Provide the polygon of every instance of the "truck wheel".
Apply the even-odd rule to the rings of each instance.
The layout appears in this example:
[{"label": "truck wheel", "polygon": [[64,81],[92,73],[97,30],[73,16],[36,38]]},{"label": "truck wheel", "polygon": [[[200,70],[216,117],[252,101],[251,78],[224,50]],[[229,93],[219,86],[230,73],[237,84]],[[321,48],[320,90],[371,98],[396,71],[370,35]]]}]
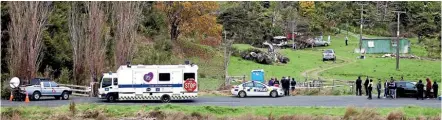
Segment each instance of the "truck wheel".
[{"label": "truck wheel", "polygon": [[246,97],[246,93],[244,91],[240,91],[238,94],[238,97],[242,98]]},{"label": "truck wheel", "polygon": [[279,95],[278,94],[276,91],[272,91],[270,94],[271,97],[275,98]]},{"label": "truck wheel", "polygon": [[164,95],[161,97],[161,101],[164,103],[169,103],[171,100],[169,95]]},{"label": "truck wheel", "polygon": [[116,98],[117,97],[113,94],[108,94],[107,97],[107,101],[110,102],[115,102]]},{"label": "truck wheel", "polygon": [[34,92],[32,96],[33,100],[39,100],[41,96],[41,93],[37,91],[35,92]]},{"label": "truck wheel", "polygon": [[68,100],[70,96],[69,97],[69,93],[65,92],[63,92],[61,96],[63,100]]}]

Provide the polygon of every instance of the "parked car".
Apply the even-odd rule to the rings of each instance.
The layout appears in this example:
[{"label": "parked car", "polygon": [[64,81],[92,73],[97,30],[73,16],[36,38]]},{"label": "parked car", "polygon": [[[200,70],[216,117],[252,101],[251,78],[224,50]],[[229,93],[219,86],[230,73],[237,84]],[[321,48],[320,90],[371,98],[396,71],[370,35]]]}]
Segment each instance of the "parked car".
[{"label": "parked car", "polygon": [[61,99],[65,100],[69,99],[70,95],[72,94],[72,90],[70,88],[64,87],[60,87],[57,83],[46,78],[36,78],[32,79],[29,85],[27,85],[20,87],[23,92],[22,94],[26,94],[26,93],[30,96],[29,98],[33,100],[38,100],[42,97],[47,97],[47,96],[51,97],[55,97],[55,99]]},{"label": "parked car", "polygon": [[329,46],[331,44],[330,40],[330,36],[329,36],[327,41],[323,40],[322,37],[318,38],[315,38],[314,42],[314,46]]},{"label": "parked car", "polygon": [[[397,97],[416,97],[417,90],[416,85],[417,83],[416,82],[402,81],[396,81],[395,84],[396,82],[397,90]],[[423,83],[424,85],[424,90],[423,95],[425,96],[426,91],[425,93],[426,88],[425,83]],[[433,95],[433,90],[430,91],[431,95]]]},{"label": "parked car", "polygon": [[275,98],[279,96],[283,96],[284,92],[283,92],[282,88],[271,86],[269,86],[260,82],[254,81],[249,81],[251,82],[246,82],[241,84],[237,86],[233,86],[231,90],[232,95],[239,96],[237,97],[243,98],[249,96],[269,96]]},{"label": "parked car", "polygon": [[335,51],[332,49],[327,49],[329,50],[325,50],[323,53],[323,61],[330,60],[336,61],[334,60],[336,60]]}]

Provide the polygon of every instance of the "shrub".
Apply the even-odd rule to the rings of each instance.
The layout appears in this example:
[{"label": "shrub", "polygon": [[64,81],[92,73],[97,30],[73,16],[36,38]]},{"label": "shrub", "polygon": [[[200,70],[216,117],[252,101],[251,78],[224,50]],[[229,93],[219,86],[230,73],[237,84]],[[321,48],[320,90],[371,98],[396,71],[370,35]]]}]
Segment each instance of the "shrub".
[{"label": "shrub", "polygon": [[59,78],[58,82],[61,83],[65,84],[69,84],[71,76],[71,70],[70,70],[67,68],[62,68]]},{"label": "shrub", "polygon": [[73,116],[74,115],[75,115],[77,111],[75,102],[71,102],[69,106],[69,110]]},{"label": "shrub", "polygon": [[351,118],[349,117],[359,114],[355,107],[351,106],[350,106],[346,108],[346,111],[343,118],[345,120],[347,120]]},{"label": "shrub", "polygon": [[18,110],[20,109],[10,107],[5,110],[2,110],[1,115],[2,118],[8,118],[14,120],[20,120],[20,116],[22,113],[22,111]]},{"label": "shrub", "polygon": [[387,120],[400,120],[405,119],[405,117],[402,111],[393,111],[389,113],[387,117]]}]

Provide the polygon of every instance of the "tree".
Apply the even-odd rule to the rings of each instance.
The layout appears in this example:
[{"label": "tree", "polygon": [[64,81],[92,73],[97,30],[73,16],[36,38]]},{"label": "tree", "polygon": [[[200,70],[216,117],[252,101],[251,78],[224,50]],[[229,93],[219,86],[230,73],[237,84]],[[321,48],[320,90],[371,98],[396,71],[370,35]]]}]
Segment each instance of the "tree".
[{"label": "tree", "polygon": [[34,77],[36,77],[39,66],[43,57],[42,50],[42,33],[45,27],[47,21],[47,17],[50,11],[49,7],[51,3],[49,2],[42,2],[38,1],[34,2],[23,2],[8,2],[10,18],[11,18],[11,22],[9,26],[9,34],[10,36],[8,54],[8,59],[9,71],[11,75],[20,77],[28,80]]},{"label": "tree", "polygon": [[116,42],[115,45],[115,51],[114,49],[115,55],[115,66],[117,67],[127,62],[132,60],[134,52],[134,48],[137,48],[133,45],[136,41],[136,37],[138,36],[137,32],[139,23],[139,17],[141,13],[140,2],[132,2],[126,1],[124,2],[112,2],[113,4],[114,15],[115,21],[116,26],[115,24],[114,38]]},{"label": "tree", "polygon": [[169,25],[170,35],[172,41],[176,41],[181,34],[186,34],[194,32],[197,32],[204,35],[211,36],[220,36],[221,32],[221,25],[217,24],[215,12],[219,7],[216,2],[176,2],[168,1],[170,2],[157,2],[156,7],[163,11],[167,17],[167,21]]}]

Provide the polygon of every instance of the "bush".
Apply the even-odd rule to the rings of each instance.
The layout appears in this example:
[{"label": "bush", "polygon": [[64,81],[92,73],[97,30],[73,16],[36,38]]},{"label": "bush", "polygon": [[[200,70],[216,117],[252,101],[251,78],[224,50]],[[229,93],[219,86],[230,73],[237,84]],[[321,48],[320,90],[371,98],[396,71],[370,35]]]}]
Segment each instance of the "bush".
[{"label": "bush", "polygon": [[400,120],[405,119],[404,113],[401,111],[393,111],[389,113],[387,117],[387,120]]},{"label": "bush", "polygon": [[68,84],[70,83],[71,74],[71,70],[70,70],[67,68],[62,68],[61,73],[59,77],[58,83],[59,81],[59,83]]},{"label": "bush", "polygon": [[22,113],[22,111],[18,110],[20,109],[10,107],[5,110],[2,110],[1,115],[2,118],[9,119],[7,118],[14,120],[20,120],[20,116]]}]

